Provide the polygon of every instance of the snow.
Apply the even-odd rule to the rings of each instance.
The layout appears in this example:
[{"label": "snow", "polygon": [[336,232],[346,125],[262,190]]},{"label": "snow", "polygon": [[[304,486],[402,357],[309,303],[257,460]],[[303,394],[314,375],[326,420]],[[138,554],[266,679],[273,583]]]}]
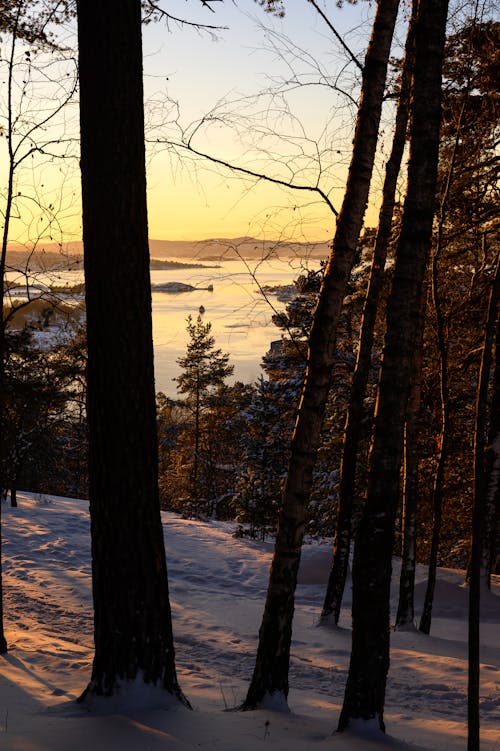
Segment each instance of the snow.
[{"label": "snow", "polygon": [[[126,685],[115,700],[102,699],[90,706],[75,703],[90,680],[93,639],[88,502],[18,493],[19,508],[3,507],[5,615],[9,654],[0,657],[0,749],[9,751],[146,751],[198,749],[202,751],[380,751],[384,749],[440,751],[466,750],[467,624],[467,591],[463,586],[463,572],[440,569],[436,591],[436,606],[430,638],[414,630],[394,631],[385,716],[387,735],[379,733],[374,723],[359,723],[342,734],[335,733],[344,690],[350,651],[350,590],[337,628],[317,626],[329,569],[331,545],[313,542],[304,548],[294,627],[290,676],[289,714],[273,696],[268,707],[254,712],[230,712],[243,701],[253,669],[258,631],[263,609],[272,544],[232,538],[234,523],[188,521],[167,513],[164,517],[179,682],[194,708],[193,713],[164,697],[163,693],[138,681]],[[492,592],[483,595],[481,697],[483,751],[500,749],[500,579],[495,577]],[[426,570],[417,569],[417,610],[421,605]]]}]

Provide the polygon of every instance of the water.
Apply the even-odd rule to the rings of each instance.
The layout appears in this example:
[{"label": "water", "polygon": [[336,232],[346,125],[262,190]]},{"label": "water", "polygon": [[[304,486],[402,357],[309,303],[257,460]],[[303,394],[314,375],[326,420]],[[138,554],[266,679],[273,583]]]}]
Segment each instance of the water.
[{"label": "water", "polygon": [[[235,367],[232,381],[252,382],[256,380],[261,372],[260,363],[261,357],[268,351],[271,341],[279,339],[281,334],[271,321],[274,311],[259,290],[259,286],[290,284],[301,272],[298,261],[292,262],[273,260],[257,266],[256,262],[248,262],[251,272],[255,272],[258,283],[254,280],[242,261],[225,261],[220,263],[220,268],[206,269],[186,269],[170,271],[151,271],[152,285],[175,281],[198,287],[213,285],[213,291],[201,290],[172,294],[153,292],[153,334],[155,350],[156,388],[171,396],[176,395],[176,386],[172,379],[181,371],[175,360],[185,353],[187,343],[186,320],[189,314],[196,318],[200,305],[204,307],[203,320],[211,322],[217,347],[230,354],[230,361]],[[277,312],[284,309],[284,303],[278,301],[275,295],[269,295],[269,301]]]},{"label": "water", "polygon": [[[151,281],[153,286],[170,282],[178,282],[201,288],[213,285],[213,291],[201,289],[174,294],[152,290],[152,303],[156,390],[173,397],[177,394],[174,378],[181,371],[175,360],[185,354],[187,342],[186,319],[190,313],[195,318],[199,312],[200,306],[204,306],[203,320],[211,322],[217,347],[230,354],[230,363],[235,366],[232,381],[254,382],[262,371],[260,367],[261,358],[268,350],[271,342],[280,338],[281,332],[271,321],[273,313],[284,309],[285,303],[279,302],[274,294],[269,295],[269,303],[259,291],[259,286],[290,285],[306,268],[300,259],[289,260],[270,259],[263,262],[238,260],[215,262],[219,268],[184,268],[151,271]],[[83,278],[82,271],[66,272],[48,275],[38,274],[36,282],[62,285],[79,283]],[[319,261],[311,261],[312,268],[319,266]],[[186,263],[186,258],[175,260]]]}]

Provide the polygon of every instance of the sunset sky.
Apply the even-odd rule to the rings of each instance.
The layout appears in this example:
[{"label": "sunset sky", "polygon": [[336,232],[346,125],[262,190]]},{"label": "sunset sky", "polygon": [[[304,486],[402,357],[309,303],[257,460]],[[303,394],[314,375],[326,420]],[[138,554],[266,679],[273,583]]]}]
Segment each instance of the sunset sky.
[{"label": "sunset sky", "polygon": [[[317,192],[297,191],[246,178],[167,145],[165,141],[181,142],[191,136],[194,148],[243,167],[303,186],[319,186],[336,208],[340,207],[350,153],[360,73],[308,0],[288,2],[284,20],[268,15],[253,0],[213,3],[213,14],[196,1],[172,0],[162,6],[180,18],[227,27],[210,34],[175,22],[150,23],[144,27],[145,106],[148,164],[149,236],[158,239],[194,239],[248,235],[273,239],[328,240],[334,232],[334,215]],[[55,221],[49,230],[31,196],[24,202],[20,218],[12,223],[11,241],[26,241],[26,224],[30,227],[28,236],[69,240],[81,238],[77,144],[72,147],[73,157],[62,162],[45,157],[41,168],[31,161],[18,173],[18,190],[54,206]],[[333,23],[362,62],[370,31],[373,10],[372,3],[361,2],[354,6],[325,3]],[[65,113],[66,135],[78,138],[77,101]],[[367,215],[368,224],[376,218],[373,207]],[[0,158],[5,165],[5,138]],[[375,187],[380,183],[380,174],[375,175]],[[211,121],[197,125],[207,115]],[[254,96],[267,90],[266,96]]]},{"label": "sunset sky", "polygon": [[[340,204],[350,150],[354,104],[323,85],[310,85],[319,79],[315,60],[327,76],[341,75],[339,81],[355,98],[359,74],[314,8],[305,0],[289,2],[284,20],[266,14],[256,3],[249,0],[236,5],[230,2],[214,4],[215,14],[189,3],[190,18],[230,27],[219,31],[215,42],[210,35],[171,25],[168,32],[163,24],[151,24],[144,29],[146,119],[150,118],[151,100],[160,104],[167,95],[179,103],[180,119],[184,128],[204,117],[218,105],[216,114],[232,121],[232,128],[219,121],[199,130],[193,141],[196,148],[245,167],[283,179],[290,178],[290,165],[297,163],[301,171],[294,180],[299,185],[315,185],[318,180],[317,150],[321,152],[323,174],[318,185],[328,193],[336,209]],[[332,237],[335,216],[317,194],[288,189],[231,175],[230,171],[186,158],[181,161],[171,153],[153,146],[148,175],[150,237],[199,239],[209,236],[251,235],[272,238],[283,236],[324,240]],[[362,60],[370,28],[371,7],[364,1],[355,7],[347,5],[341,10],[329,2],[332,20]],[[292,67],[307,85],[287,96],[291,117],[284,117],[280,100],[268,97],[251,102],[246,99],[292,78]],[[285,59],[273,48],[280,40],[264,30],[264,25],[302,49],[300,62],[294,61],[289,53]],[[286,138],[274,138],[258,132],[267,128]],[[163,129],[178,140],[179,131],[172,127]],[[180,1],[178,15],[186,13],[186,4]],[[239,139],[235,134],[237,129],[243,132]]]}]

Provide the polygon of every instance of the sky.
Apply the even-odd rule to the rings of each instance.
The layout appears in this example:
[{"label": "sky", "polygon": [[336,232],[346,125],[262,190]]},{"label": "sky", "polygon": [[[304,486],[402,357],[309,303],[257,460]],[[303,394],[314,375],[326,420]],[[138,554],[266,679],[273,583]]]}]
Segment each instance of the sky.
[{"label": "sky", "polygon": [[[194,129],[191,125],[212,114],[212,121],[197,130],[192,142],[200,150],[238,165],[288,181],[294,168],[301,171],[293,178],[297,185],[318,185],[329,193],[336,208],[340,205],[355,113],[353,102],[323,85],[341,71],[340,83],[356,96],[354,88],[359,79],[355,65],[346,61],[346,56],[317,12],[304,0],[288,3],[284,20],[267,15],[255,2],[249,0],[235,4],[226,2],[215,6],[215,14],[200,8],[192,18],[229,27],[218,31],[216,39],[188,28],[161,24],[150,25],[144,30],[146,113],[157,124],[165,114],[165,97],[170,97],[179,106],[170,110],[172,118],[178,117],[182,125],[160,128],[160,135],[179,142],[184,128],[188,138]],[[208,162],[186,158],[180,161],[172,149],[151,146],[149,167],[150,235],[156,237],[186,237],[186,230],[194,237],[254,235],[275,238],[283,234],[325,240],[333,234],[334,215],[316,193],[299,192],[254,180],[243,180],[226,169],[216,169]],[[366,2],[354,7],[332,8],[332,20],[362,59],[369,29],[370,9]],[[308,85],[288,85],[289,95],[267,95],[255,100],[255,95],[270,89],[283,89],[283,83],[295,77]],[[159,110],[148,106],[148,100],[158,103]],[[185,12],[185,3],[180,3],[179,14]],[[321,175],[318,165],[318,152],[321,157]]]},{"label": "sky", "polygon": [[[205,31],[172,21],[146,24],[143,34],[146,134],[148,153],[149,234],[151,238],[197,240],[209,237],[236,237],[246,235],[275,239],[327,240],[334,234],[334,214],[315,191],[294,190],[243,177],[199,157],[194,159],[181,145],[190,137],[193,148],[237,165],[303,186],[320,186],[337,210],[340,206],[350,153],[360,74],[309,0],[289,0],[282,20],[268,14],[253,0],[214,2],[214,13],[195,1],[171,0],[161,5],[176,17],[221,27],[214,31]],[[18,173],[18,192],[30,194],[12,227],[11,240],[26,241],[28,223],[30,238],[71,240],[81,238],[77,134],[78,116],[76,100],[57,120],[57,128],[64,122],[66,134],[72,136],[71,157],[63,161],[44,157],[42,169],[29,160]],[[330,20],[359,59],[363,59],[371,27],[373,3],[365,1],[339,9],[335,3],[321,1],[320,8],[328,8]],[[50,227],[39,209],[38,203],[54,205],[54,219]],[[2,139],[0,159],[5,166],[5,139]],[[55,100],[51,92],[46,105],[40,105],[41,112]],[[66,29],[66,40],[74,39],[74,29]],[[374,221],[375,213],[370,209],[367,222]],[[1,115],[5,114],[5,101],[1,102]]]}]

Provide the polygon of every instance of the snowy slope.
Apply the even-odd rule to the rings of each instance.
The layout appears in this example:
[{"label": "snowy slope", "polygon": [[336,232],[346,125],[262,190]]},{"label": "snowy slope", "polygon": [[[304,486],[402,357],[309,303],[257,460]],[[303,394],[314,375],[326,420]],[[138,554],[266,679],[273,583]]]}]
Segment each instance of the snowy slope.
[{"label": "snowy slope", "polygon": [[[305,547],[298,592],[291,671],[290,714],[267,711],[245,713],[225,712],[243,699],[253,665],[272,545],[233,539],[231,523],[199,523],[164,514],[165,531],[179,680],[196,711],[174,708],[146,709],[150,697],[140,686],[127,713],[111,703],[107,713],[91,712],[74,703],[90,677],[92,657],[92,616],[88,504],[83,501],[19,494],[19,508],[3,507],[3,543],[6,633],[11,651],[0,659],[0,749],[7,751],[142,751],[198,749],[224,751],[309,751],[379,751],[383,748],[459,751],[466,748],[466,635],[467,594],[460,571],[440,570],[432,635],[428,638],[414,631],[395,633],[386,708],[387,738],[376,737],[370,731],[333,735],[342,699],[350,652],[349,601],[338,629],[317,628],[316,624],[328,574],[330,545],[316,543]],[[482,729],[484,751],[500,750],[500,581],[495,581],[494,594],[487,593],[483,600],[482,653]],[[422,599],[425,570],[418,577],[417,593]]]}]

